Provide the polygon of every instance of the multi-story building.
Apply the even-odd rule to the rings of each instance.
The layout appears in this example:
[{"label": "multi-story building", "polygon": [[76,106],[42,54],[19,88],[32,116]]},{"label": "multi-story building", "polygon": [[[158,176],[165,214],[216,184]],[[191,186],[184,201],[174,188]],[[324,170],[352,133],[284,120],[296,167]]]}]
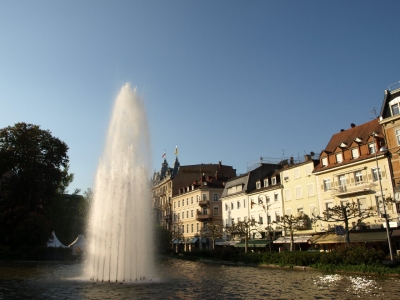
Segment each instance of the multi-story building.
[{"label": "multi-story building", "polygon": [[391,85],[388,90],[385,90],[380,116],[380,123],[383,127],[387,145],[386,144],[391,163],[392,182],[394,189],[393,194],[396,201],[397,211],[400,212],[400,82],[397,84]]},{"label": "multi-story building", "polygon": [[[374,215],[360,222],[356,219],[350,220],[351,230],[362,229],[376,229],[383,228],[385,222],[382,195],[386,198],[393,196],[393,192],[389,160],[385,146],[385,141],[378,118],[360,125],[351,124],[351,128],[334,134],[320,156],[320,163],[315,168],[313,173],[316,177],[316,184],[319,203],[319,209],[315,212],[321,216],[327,208],[348,203],[355,202],[358,206],[360,211],[370,209]],[[325,232],[334,230],[334,225],[343,225],[319,221],[314,229],[318,232]],[[371,235],[364,235],[360,241],[369,242],[386,241],[386,235],[383,231],[382,234],[375,236],[372,240]],[[387,211],[388,215],[398,214],[394,205],[387,205]]]},{"label": "multi-story building", "polygon": [[222,211],[220,198],[227,180],[231,178],[230,174],[227,176],[220,175],[216,172],[215,176],[208,176],[202,175],[198,181],[194,181],[189,185],[180,189],[177,195],[172,198],[172,230],[175,243],[182,243],[185,251],[190,251],[194,248],[200,247],[203,249],[211,247],[209,235],[207,228],[211,225],[218,225],[222,232]]},{"label": "multi-story building", "polygon": [[[266,193],[274,202],[280,202],[281,198],[281,194],[279,189],[280,183],[279,175],[274,172],[282,166],[279,164],[267,164],[261,163],[260,166],[250,171],[227,182],[221,198],[223,214],[223,223],[224,227],[230,227],[238,222],[246,222],[253,219],[257,222],[261,222],[268,221],[268,216],[275,214],[274,218],[279,217],[281,210],[279,205],[268,211],[260,205],[262,196],[266,197]],[[260,193],[251,193],[258,188]],[[268,200],[263,198],[262,202],[266,202]],[[228,240],[234,236],[227,236]],[[256,205],[260,209],[256,210]],[[271,207],[267,205],[266,207]]]}]

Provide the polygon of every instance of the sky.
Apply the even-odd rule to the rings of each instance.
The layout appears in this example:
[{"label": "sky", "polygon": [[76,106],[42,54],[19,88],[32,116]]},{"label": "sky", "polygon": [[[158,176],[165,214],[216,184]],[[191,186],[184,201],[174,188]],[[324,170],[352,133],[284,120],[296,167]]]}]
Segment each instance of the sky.
[{"label": "sky", "polygon": [[21,122],[39,125],[69,145],[70,171],[76,176],[69,188],[70,192],[78,188],[83,191],[93,187],[96,169],[103,150],[113,103],[123,85],[128,82],[136,88],[145,105],[151,141],[152,172],[160,169],[164,151],[171,167],[175,159],[174,150],[178,144],[180,165],[222,162],[235,168],[238,173],[245,173],[248,167],[263,157],[278,159],[284,157],[301,158],[312,151],[318,156],[328,143],[332,135],[355,124],[359,125],[379,116],[385,90],[391,85],[400,81],[400,42],[398,38],[400,1],[371,1],[367,0],[339,1],[303,1],[173,0],[60,1],[54,0],[0,0],[0,129]]}]

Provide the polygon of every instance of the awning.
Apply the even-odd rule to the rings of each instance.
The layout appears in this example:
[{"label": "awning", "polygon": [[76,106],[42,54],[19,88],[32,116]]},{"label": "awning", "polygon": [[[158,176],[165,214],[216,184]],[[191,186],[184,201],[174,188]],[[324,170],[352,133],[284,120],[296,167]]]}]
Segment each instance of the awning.
[{"label": "awning", "polygon": [[193,244],[197,242],[198,238],[196,237],[194,238],[193,238],[188,242],[191,244]]},{"label": "awning", "polygon": [[[293,236],[293,242],[296,243],[308,243],[308,242],[311,237],[311,235],[303,235],[299,236]],[[291,243],[291,239],[290,236],[283,236],[274,241],[273,243],[289,244]]]},{"label": "awning", "polygon": [[[370,232],[358,233],[350,232],[350,243],[369,242],[383,242],[387,240],[387,236],[386,232]],[[315,235],[308,241],[312,244],[326,244],[345,243],[345,236],[341,236],[331,233],[329,234]]]},{"label": "awning", "polygon": [[221,240],[223,241],[215,241],[215,245],[218,246],[233,246],[239,243],[239,241],[225,241]]},{"label": "awning", "polygon": [[185,242],[182,240],[177,239],[173,239],[172,242],[174,244],[180,244]]},{"label": "awning", "polygon": [[[273,243],[272,242],[271,240],[259,239],[255,239],[253,240],[249,240],[248,243],[248,247],[266,247],[269,243]],[[245,247],[245,241],[242,241],[234,245],[236,247]]]}]

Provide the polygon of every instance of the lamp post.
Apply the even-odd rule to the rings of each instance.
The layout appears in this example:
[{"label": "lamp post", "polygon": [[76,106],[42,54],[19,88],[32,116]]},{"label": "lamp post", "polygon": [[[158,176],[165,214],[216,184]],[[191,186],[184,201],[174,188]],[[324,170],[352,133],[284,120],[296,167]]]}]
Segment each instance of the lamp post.
[{"label": "lamp post", "polygon": [[379,134],[376,132],[372,132],[371,135],[372,136],[374,140],[375,160],[376,162],[377,174],[379,182],[382,200],[383,203],[384,215],[386,226],[386,230],[390,254],[391,262],[394,260],[392,250],[391,239],[389,229],[389,222],[386,210],[386,205],[383,193],[381,178],[381,175],[378,163],[377,154],[377,145],[376,136]]}]

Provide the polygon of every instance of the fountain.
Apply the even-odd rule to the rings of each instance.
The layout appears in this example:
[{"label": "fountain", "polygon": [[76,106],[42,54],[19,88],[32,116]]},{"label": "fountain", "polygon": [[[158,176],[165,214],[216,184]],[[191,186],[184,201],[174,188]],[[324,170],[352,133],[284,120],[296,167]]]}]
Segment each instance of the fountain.
[{"label": "fountain", "polygon": [[85,272],[89,279],[96,281],[125,282],[149,279],[154,274],[153,259],[153,235],[151,217],[151,205],[147,171],[150,166],[150,146],[146,115],[143,104],[139,98],[135,89],[126,84],[122,88],[115,102],[110,122],[103,154],[98,166],[90,215],[88,241],[86,252]]}]

